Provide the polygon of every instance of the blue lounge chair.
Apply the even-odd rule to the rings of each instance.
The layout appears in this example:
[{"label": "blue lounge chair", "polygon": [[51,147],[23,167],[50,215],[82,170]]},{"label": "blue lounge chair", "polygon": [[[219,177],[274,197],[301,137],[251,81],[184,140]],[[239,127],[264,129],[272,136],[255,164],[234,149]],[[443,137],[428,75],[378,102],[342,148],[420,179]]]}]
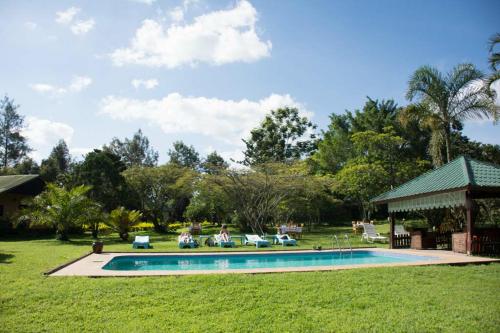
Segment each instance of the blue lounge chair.
[{"label": "blue lounge chair", "polygon": [[133,244],[133,248],[142,248],[147,249],[151,248],[150,242],[149,240],[149,236],[136,236],[134,241]]},{"label": "blue lounge chair", "polygon": [[245,245],[251,244],[256,246],[256,248],[264,247],[268,247],[270,246],[270,242],[264,239],[257,235],[251,235],[247,234],[246,236],[245,234]]},{"label": "blue lounge chair", "polygon": [[280,234],[276,235],[278,242],[278,243],[282,245],[283,246],[295,246],[297,245],[297,241],[289,236],[288,234]]},{"label": "blue lounge chair", "polygon": [[230,235],[227,241],[222,240],[222,238],[220,234],[215,234],[214,236],[215,240],[215,243],[221,247],[235,247],[235,242],[231,240]]},{"label": "blue lounge chair", "polygon": [[198,245],[193,239],[191,235],[180,235],[178,238],[178,245],[180,249],[189,248],[196,248]]}]

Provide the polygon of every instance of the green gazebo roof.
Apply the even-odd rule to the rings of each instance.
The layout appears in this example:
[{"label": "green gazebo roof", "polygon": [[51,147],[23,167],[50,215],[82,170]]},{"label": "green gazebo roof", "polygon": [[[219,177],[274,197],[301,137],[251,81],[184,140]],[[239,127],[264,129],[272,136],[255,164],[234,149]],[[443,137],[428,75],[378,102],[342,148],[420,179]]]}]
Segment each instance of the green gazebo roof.
[{"label": "green gazebo roof", "polygon": [[495,191],[500,192],[500,165],[483,162],[462,156],[436,169],[425,173],[399,186],[376,197],[371,200],[374,204],[379,204],[397,201],[402,201],[425,196],[466,190],[479,192],[482,191]]}]

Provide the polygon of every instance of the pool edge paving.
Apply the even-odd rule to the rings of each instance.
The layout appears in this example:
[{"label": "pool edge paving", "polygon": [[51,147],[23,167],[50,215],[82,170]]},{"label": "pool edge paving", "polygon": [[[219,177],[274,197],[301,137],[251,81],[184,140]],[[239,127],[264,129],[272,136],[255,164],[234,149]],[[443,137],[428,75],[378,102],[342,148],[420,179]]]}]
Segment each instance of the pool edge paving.
[{"label": "pool edge paving", "polygon": [[[193,253],[163,252],[148,253],[140,252],[119,252],[121,253],[110,252],[99,254],[91,254],[65,265],[60,269],[52,270],[48,276],[75,276],[98,277],[127,277],[150,276],[169,276],[209,274],[245,274],[291,272],[329,271],[360,268],[383,267],[417,266],[432,265],[453,265],[476,264],[484,264],[494,262],[500,262],[500,259],[470,256],[449,251],[439,250],[422,250],[400,249],[395,250],[376,248],[370,248],[369,251],[397,254],[433,257],[424,261],[417,261],[390,263],[357,264],[353,265],[289,267],[263,268],[239,269],[207,270],[127,270],[120,271],[114,270],[106,270],[102,268],[115,257],[126,256],[176,256],[180,255],[191,256],[225,255],[258,254],[276,254],[277,251],[260,251],[256,252],[252,251],[230,252],[197,252]],[[313,253],[318,251],[306,250],[301,250],[297,251],[285,251],[288,253]],[[368,249],[353,249],[353,251],[365,251]],[[333,251],[322,251],[323,253]]]}]

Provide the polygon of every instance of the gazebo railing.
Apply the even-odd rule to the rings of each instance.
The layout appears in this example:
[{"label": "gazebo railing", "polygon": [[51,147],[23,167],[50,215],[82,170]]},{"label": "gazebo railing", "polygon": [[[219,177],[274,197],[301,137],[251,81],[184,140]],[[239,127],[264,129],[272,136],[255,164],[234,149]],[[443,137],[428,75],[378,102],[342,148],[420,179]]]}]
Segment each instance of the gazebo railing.
[{"label": "gazebo railing", "polygon": [[397,249],[404,248],[410,248],[411,242],[411,238],[410,234],[399,234],[393,236],[393,248]]}]

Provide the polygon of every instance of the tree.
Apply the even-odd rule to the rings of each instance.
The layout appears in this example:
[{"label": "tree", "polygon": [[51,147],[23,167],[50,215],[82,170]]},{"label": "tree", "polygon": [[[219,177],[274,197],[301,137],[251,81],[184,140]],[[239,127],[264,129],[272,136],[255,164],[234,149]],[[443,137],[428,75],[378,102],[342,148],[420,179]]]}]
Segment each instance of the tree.
[{"label": "tree", "polygon": [[356,151],[352,138],[358,133],[369,133],[368,138],[378,134],[387,134],[387,129],[391,129],[391,135],[399,137],[400,142],[398,146],[399,157],[406,161],[427,159],[427,148],[430,135],[428,130],[420,127],[417,120],[402,122],[401,113],[403,109],[397,106],[392,99],[379,101],[368,97],[362,110],[348,111],[344,115],[330,114],[330,123],[327,131],[323,132],[323,137],[318,143],[318,149],[308,162],[315,173],[330,174],[336,174],[351,158],[360,157],[361,151]]},{"label": "tree", "polygon": [[490,38],[489,45],[490,43],[489,51],[490,55],[488,60],[490,67],[493,72],[486,79],[486,84],[489,89],[492,96],[496,98],[496,94],[492,87],[492,86],[496,81],[500,80],[500,52],[495,51],[496,44],[500,44],[500,33],[497,33]]},{"label": "tree", "polygon": [[39,174],[40,172],[40,168],[38,164],[32,158],[28,157],[24,157],[21,161],[21,162],[16,165],[13,169],[14,173],[17,174]]},{"label": "tree", "polygon": [[159,155],[157,151],[150,147],[149,139],[143,134],[140,128],[134,135],[132,139],[125,138],[124,142],[114,137],[108,146],[104,146],[102,150],[108,151],[120,157],[122,162],[124,163],[126,167],[141,166],[154,166],[157,164]]},{"label": "tree", "polygon": [[357,161],[353,160],[335,175],[336,182],[333,187],[334,191],[343,195],[348,199],[355,201],[359,205],[363,220],[369,220],[372,207],[370,203],[370,199],[388,189],[387,182],[388,174],[382,166],[376,163],[368,163],[365,161]]},{"label": "tree", "polygon": [[200,163],[199,153],[195,149],[192,145],[188,146],[181,141],[177,141],[173,143],[173,149],[168,150],[168,154],[170,158],[170,163],[175,164],[179,166],[193,169],[197,169]]},{"label": "tree", "polygon": [[87,154],[84,161],[75,167],[75,175],[73,181],[76,185],[88,185],[93,186],[89,194],[92,199],[102,204],[104,209],[108,211],[116,207],[127,203],[132,199],[127,192],[127,185],[121,172],[125,170],[125,166],[119,157],[110,152],[96,149],[94,151]]},{"label": "tree", "polygon": [[136,210],[128,210],[123,207],[118,207],[110,212],[109,218],[105,220],[106,225],[110,227],[119,234],[119,236],[123,241],[127,241],[129,237],[130,228],[140,223],[142,215],[142,213]]},{"label": "tree", "polygon": [[193,196],[184,214],[187,219],[191,221],[200,221],[207,220],[213,223],[221,224],[226,220],[228,220],[234,209],[232,203],[229,199],[224,191],[218,186],[214,182],[212,178],[224,171],[220,169],[215,173],[205,175],[195,183],[193,191]]},{"label": "tree", "polygon": [[54,182],[60,174],[64,174],[70,171],[71,160],[71,156],[69,152],[68,146],[64,140],[60,140],[53,148],[48,158],[42,161],[40,171],[41,177],[47,182]]},{"label": "tree", "polygon": [[266,224],[276,220],[278,216],[278,207],[285,202],[285,200],[296,194],[299,188],[303,187],[302,174],[293,172],[284,172],[288,168],[288,164],[272,163],[255,166],[249,170],[233,170],[229,169],[217,176],[212,178],[214,182],[222,189],[233,204],[241,228],[246,229],[250,228],[254,233],[263,234],[264,230]]},{"label": "tree", "polygon": [[188,168],[183,168],[173,164],[156,167],[135,167],[125,170],[123,174],[129,186],[136,194],[139,201],[140,210],[144,213],[146,218],[152,221],[157,231],[165,231],[168,222],[180,217],[181,218],[192,194],[192,186],[196,173],[192,170]]},{"label": "tree", "polygon": [[242,162],[246,165],[253,165],[272,162],[282,162],[300,159],[305,156],[309,156],[316,148],[316,135],[312,132],[317,128],[305,117],[300,117],[298,108],[292,108],[287,107],[274,110],[263,120],[259,127],[253,129],[250,134],[250,138],[242,141],[246,144],[245,157]]},{"label": "tree", "polygon": [[406,96],[409,101],[417,99],[422,106],[416,114],[407,116],[416,116],[428,125],[432,132],[432,137],[431,141],[438,145],[443,141],[446,152],[446,161],[450,162],[452,158],[452,147],[451,139],[453,126],[459,126],[464,120],[483,117],[497,119],[499,114],[494,105],[494,100],[481,81],[485,76],[471,64],[460,64],[453,68],[451,72],[444,75],[435,68],[427,66],[419,67],[411,77]]},{"label": "tree", "polygon": [[95,218],[89,215],[89,208],[93,207],[97,204],[87,197],[90,187],[86,186],[78,186],[68,190],[68,189],[52,184],[48,184],[46,190],[32,200],[25,209],[22,210],[19,222],[28,221],[29,225],[47,225],[55,228],[58,240],[68,240],[68,233],[71,228],[81,226],[89,220]]},{"label": "tree", "polygon": [[208,174],[214,174],[220,172],[220,171],[228,168],[229,166],[222,156],[221,156],[215,151],[209,154],[208,154],[204,161],[202,162],[201,167],[202,171],[203,171]]},{"label": "tree", "polygon": [[4,170],[11,166],[17,164],[19,160],[26,156],[31,149],[27,145],[25,137],[21,135],[21,132],[24,127],[23,123],[24,119],[17,111],[20,105],[15,105],[13,100],[5,96],[3,100],[0,101],[0,159]]}]

